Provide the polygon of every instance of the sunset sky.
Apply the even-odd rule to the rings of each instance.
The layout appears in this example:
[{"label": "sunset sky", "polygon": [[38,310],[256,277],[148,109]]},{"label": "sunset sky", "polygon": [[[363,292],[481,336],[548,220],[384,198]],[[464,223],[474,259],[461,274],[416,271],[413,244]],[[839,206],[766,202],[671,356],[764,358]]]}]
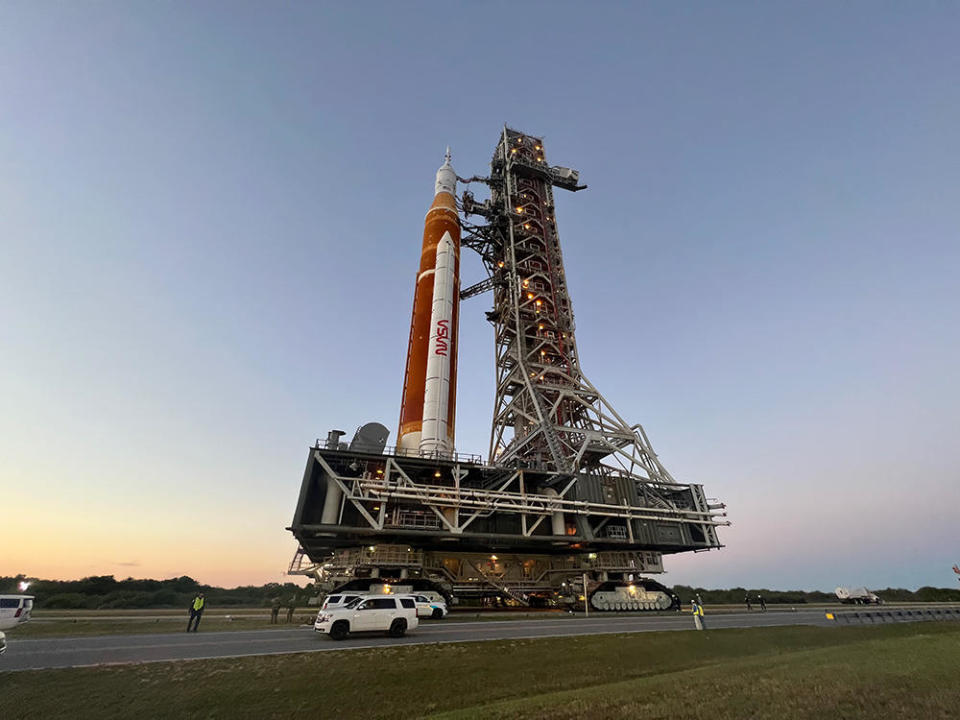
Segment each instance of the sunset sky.
[{"label": "sunset sky", "polygon": [[[545,137],[548,162],[578,168],[588,191],[557,195],[557,215],[584,372],[629,422],[642,422],[663,463],[679,481],[699,483],[727,504],[733,526],[721,532],[722,551],[666,559],[666,582],[722,587],[952,586],[958,560],[960,356],[960,6],[950,3],[812,2],[462,3],[12,2],[0,6],[0,573],[71,579],[94,574],[158,578],[185,575],[221,586],[280,581],[297,545],[288,532],[310,444],[330,430],[379,420],[395,434],[422,222],[446,145],[461,176],[485,173],[502,124]],[[457,449],[486,455],[494,388],[489,295],[462,305]],[[463,283],[482,279],[478,260],[465,258]]]}]

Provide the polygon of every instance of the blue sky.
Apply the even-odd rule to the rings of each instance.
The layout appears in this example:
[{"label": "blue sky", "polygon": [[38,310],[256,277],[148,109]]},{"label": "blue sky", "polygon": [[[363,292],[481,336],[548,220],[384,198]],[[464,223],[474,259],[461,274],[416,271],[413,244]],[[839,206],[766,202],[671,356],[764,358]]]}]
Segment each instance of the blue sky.
[{"label": "blue sky", "polygon": [[[960,7],[946,3],[367,3],[8,2],[0,6],[0,472],[7,511],[0,574],[190,576],[223,585],[278,580],[296,546],[284,527],[291,520],[308,445],[328,431],[377,419],[395,431],[422,221],[445,145],[451,145],[459,175],[483,174],[503,123],[544,137],[549,162],[579,168],[589,191],[558,195],[558,218],[584,371],[628,421],[642,423],[671,474],[727,501],[734,526],[722,533],[724,551],[667,559],[668,582],[830,589],[837,584],[950,586],[957,548],[960,321],[960,91]],[[492,340],[485,296],[466,301],[462,311],[458,449],[486,454],[493,395]],[[481,279],[479,262],[467,258],[463,283]]]}]

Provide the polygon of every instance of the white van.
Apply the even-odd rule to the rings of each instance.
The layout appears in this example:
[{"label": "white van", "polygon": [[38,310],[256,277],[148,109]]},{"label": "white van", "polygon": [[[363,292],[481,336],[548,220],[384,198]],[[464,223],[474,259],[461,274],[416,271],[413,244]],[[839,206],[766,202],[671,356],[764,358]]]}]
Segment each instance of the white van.
[{"label": "white van", "polygon": [[393,637],[401,637],[409,630],[418,627],[417,609],[415,600],[411,597],[386,595],[359,596],[341,607],[321,611],[318,615],[314,626],[316,632],[328,634],[333,640],[342,640],[349,634],[355,632],[386,632]]},{"label": "white van", "polygon": [[20,624],[30,620],[34,600],[33,596],[21,595],[0,595],[0,656],[4,653],[7,647],[5,635],[2,631],[11,629]]},{"label": "white van", "polygon": [[34,597],[32,596],[16,594],[9,595],[0,595],[0,631],[11,629],[20,624],[29,621],[33,607]]}]

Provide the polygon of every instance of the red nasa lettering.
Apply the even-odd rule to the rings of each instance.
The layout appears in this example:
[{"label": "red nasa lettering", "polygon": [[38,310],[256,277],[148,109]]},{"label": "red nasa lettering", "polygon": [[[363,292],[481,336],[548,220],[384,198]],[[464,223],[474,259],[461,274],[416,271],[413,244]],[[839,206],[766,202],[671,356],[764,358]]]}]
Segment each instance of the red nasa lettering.
[{"label": "red nasa lettering", "polygon": [[449,333],[448,327],[449,321],[447,320],[439,320],[437,323],[437,333],[435,355],[447,356],[449,346],[447,340]]}]

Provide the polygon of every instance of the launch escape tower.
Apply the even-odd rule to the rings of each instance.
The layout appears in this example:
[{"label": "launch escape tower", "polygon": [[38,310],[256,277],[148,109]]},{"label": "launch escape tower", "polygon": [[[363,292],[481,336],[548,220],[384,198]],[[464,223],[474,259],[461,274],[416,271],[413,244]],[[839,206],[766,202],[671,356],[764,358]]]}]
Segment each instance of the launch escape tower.
[{"label": "launch escape tower", "polygon": [[[363,587],[393,583],[419,590],[434,589],[450,598],[500,595],[522,602],[554,598],[576,584],[597,610],[662,609],[675,603],[659,584],[639,579],[641,573],[662,572],[662,554],[720,548],[715,527],[728,524],[721,504],[707,500],[701,485],[678,484],[660,463],[641,426],[626,423],[581,371],[556,221],[553,188],[581,191],[577,171],[547,164],[543,140],[505,127],[495,150],[489,176],[457,180],[488,185],[491,197],[481,202],[466,190],[459,203],[463,216],[455,240],[479,254],[489,277],[459,292],[458,301],[492,291],[493,307],[486,315],[494,328],[496,355],[496,394],[488,463],[434,444],[386,448],[387,428],[374,423],[361,428],[351,444],[339,442],[339,430],[311,449],[291,530],[301,543],[290,572],[312,575],[332,587]],[[438,245],[439,231],[431,231],[429,213],[423,253]],[[450,168],[449,158],[438,174],[437,198],[441,198],[441,173]],[[434,249],[430,261],[445,268],[441,253]],[[422,258],[416,294],[420,297],[425,262]],[[410,345],[418,319],[416,298]]]}]

